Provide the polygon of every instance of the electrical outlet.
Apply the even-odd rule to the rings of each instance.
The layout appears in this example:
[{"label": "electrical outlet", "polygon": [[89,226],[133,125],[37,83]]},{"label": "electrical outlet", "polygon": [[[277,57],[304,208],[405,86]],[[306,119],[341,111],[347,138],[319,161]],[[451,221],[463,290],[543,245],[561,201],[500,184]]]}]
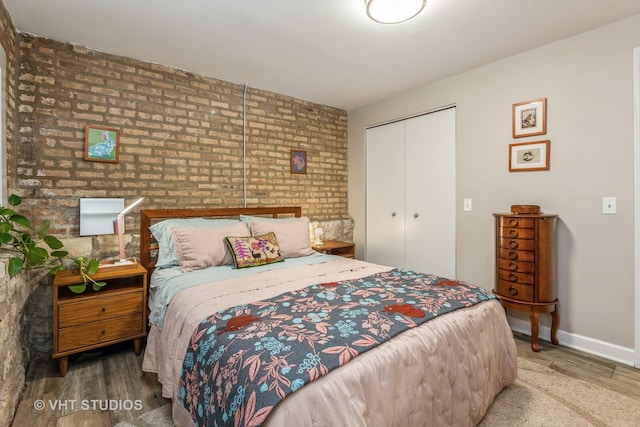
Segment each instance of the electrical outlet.
[{"label": "electrical outlet", "polygon": [[463,202],[463,207],[464,211],[472,211],[472,199],[464,199]]},{"label": "electrical outlet", "polygon": [[605,214],[616,214],[617,209],[616,202],[616,197],[603,197],[602,200],[602,213]]}]

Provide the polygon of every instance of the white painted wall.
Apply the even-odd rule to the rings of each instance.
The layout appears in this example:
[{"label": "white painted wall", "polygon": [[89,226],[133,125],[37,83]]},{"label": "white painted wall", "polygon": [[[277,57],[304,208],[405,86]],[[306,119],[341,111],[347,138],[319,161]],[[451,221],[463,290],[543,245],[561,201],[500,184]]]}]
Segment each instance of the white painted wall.
[{"label": "white painted wall", "polygon": [[[594,342],[617,346],[617,358],[633,364],[634,332],[634,145],[633,49],[640,45],[640,14],[622,21],[437,82],[349,112],[349,186],[350,210],[355,222],[354,236],[361,259],[364,246],[364,129],[369,126],[451,104],[457,105],[457,278],[492,289],[494,280],[494,235],[492,213],[508,211],[511,204],[539,204],[544,212],[559,214],[558,271],[561,337],[578,347]],[[541,97],[547,97],[547,135],[513,140],[511,134],[511,104]],[[550,171],[509,173],[508,168],[508,144],[536,140],[551,140]],[[603,215],[600,209],[602,196],[617,196],[618,215]],[[464,197],[473,199],[473,210],[465,213],[461,207]],[[528,319],[524,314],[514,314],[515,320]],[[550,324],[545,315],[542,324]]]}]

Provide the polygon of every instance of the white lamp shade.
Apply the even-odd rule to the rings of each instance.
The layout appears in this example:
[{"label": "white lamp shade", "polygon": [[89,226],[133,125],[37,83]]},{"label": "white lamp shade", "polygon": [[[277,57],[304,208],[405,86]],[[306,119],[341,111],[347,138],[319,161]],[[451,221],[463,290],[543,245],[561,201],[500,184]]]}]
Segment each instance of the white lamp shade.
[{"label": "white lamp shade", "polygon": [[427,0],[365,0],[367,13],[370,18],[376,22],[388,24],[403,22],[412,18],[419,14],[425,6]]}]

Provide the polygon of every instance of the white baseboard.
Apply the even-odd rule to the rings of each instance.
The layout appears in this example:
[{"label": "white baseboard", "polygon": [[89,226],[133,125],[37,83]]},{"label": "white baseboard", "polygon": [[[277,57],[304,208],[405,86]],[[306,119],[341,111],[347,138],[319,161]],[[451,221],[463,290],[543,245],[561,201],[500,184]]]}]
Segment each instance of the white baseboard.
[{"label": "white baseboard", "polygon": [[[558,330],[557,337],[561,345],[579,350],[623,364],[634,367],[634,349],[620,346],[580,335]],[[508,316],[509,323],[512,330],[527,335],[531,336],[531,326],[529,321]],[[540,325],[539,332],[539,338],[548,341],[550,340],[550,327],[544,325]]]}]

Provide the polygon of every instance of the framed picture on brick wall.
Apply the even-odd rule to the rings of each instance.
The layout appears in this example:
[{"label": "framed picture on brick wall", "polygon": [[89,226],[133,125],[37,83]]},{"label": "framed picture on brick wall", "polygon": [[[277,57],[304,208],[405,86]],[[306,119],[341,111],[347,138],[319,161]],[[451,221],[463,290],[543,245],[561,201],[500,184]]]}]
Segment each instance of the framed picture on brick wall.
[{"label": "framed picture on brick wall", "polygon": [[120,130],[101,126],[87,125],[86,127],[85,138],[84,159],[90,161],[119,163],[120,141]]},{"label": "framed picture on brick wall", "polygon": [[306,151],[298,150],[291,150],[291,174],[307,174],[307,156]]}]

